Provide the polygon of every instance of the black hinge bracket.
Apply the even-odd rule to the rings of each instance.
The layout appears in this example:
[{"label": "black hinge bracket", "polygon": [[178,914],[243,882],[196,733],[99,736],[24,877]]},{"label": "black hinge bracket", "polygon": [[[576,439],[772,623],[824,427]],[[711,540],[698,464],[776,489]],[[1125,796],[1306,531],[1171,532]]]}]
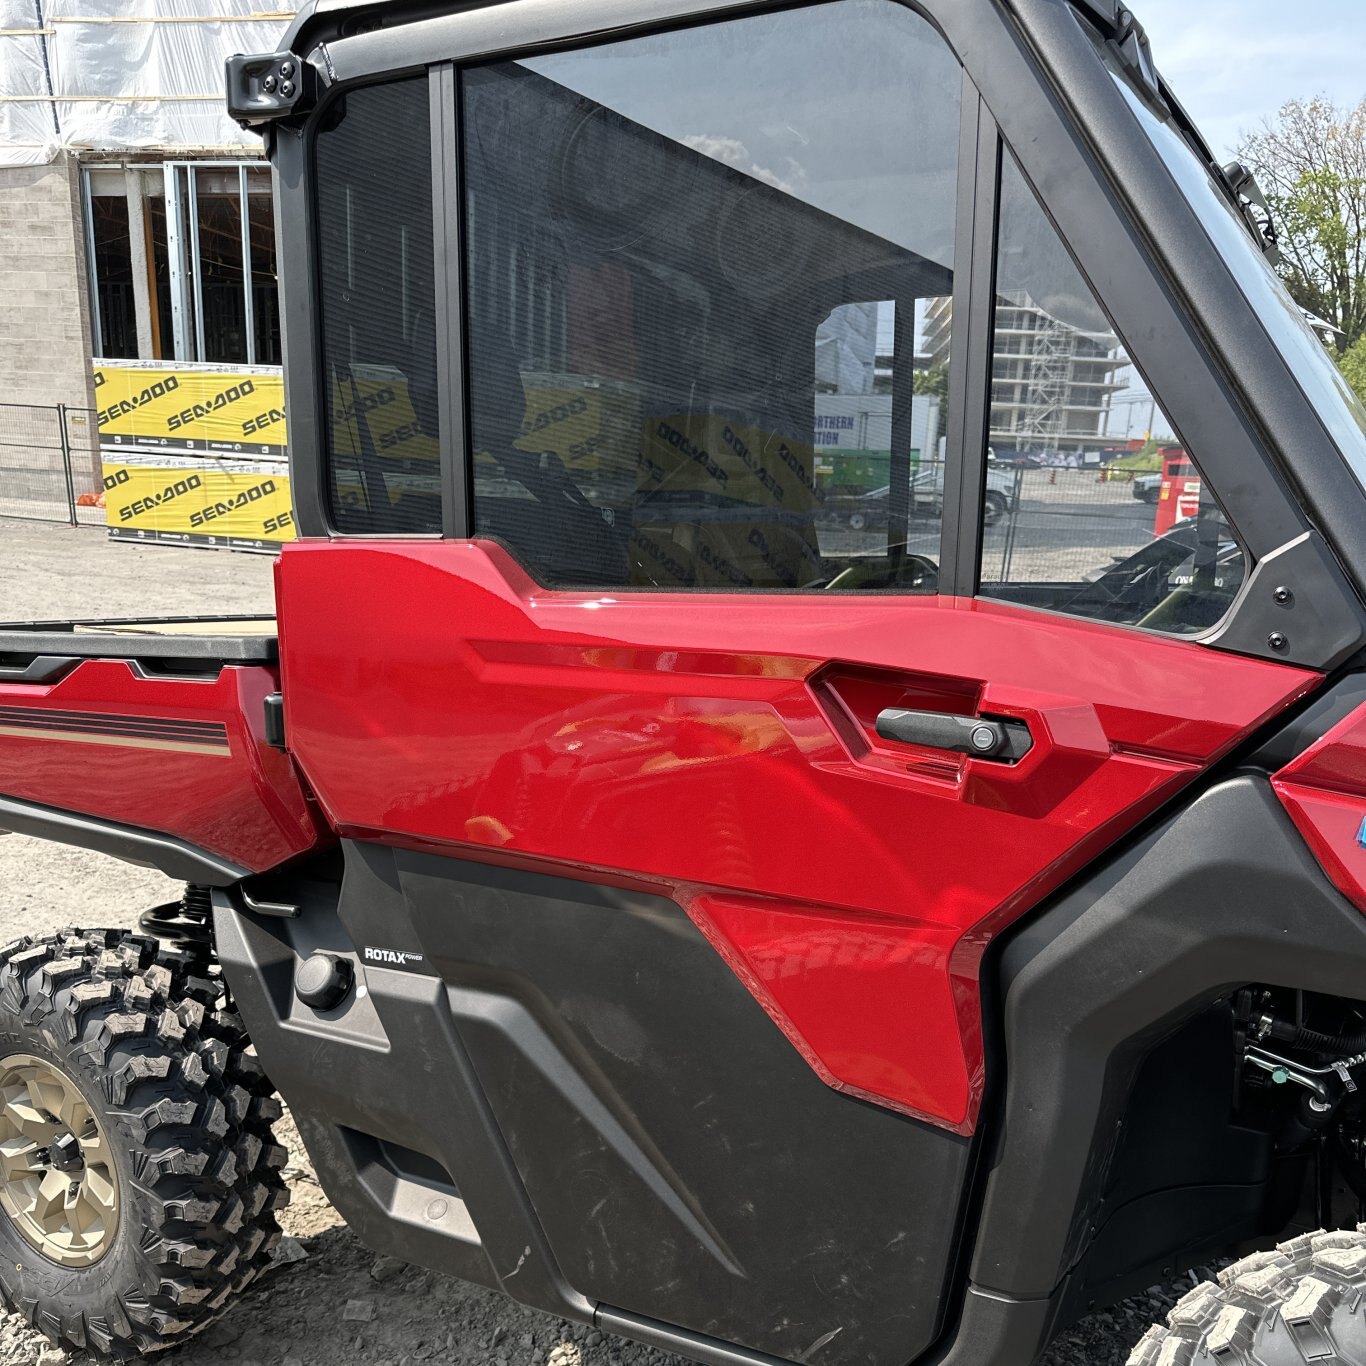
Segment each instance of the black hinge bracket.
[{"label": "black hinge bracket", "polygon": [[277,691],[266,696],[263,703],[264,715],[264,733],[265,743],[269,746],[283,751],[286,747],[283,702],[282,694]]}]

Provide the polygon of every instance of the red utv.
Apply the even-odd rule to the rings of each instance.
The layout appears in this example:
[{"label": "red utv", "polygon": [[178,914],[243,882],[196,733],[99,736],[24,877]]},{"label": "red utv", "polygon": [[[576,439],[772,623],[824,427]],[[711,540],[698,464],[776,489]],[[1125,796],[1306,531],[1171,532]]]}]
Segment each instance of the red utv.
[{"label": "red utv", "polygon": [[[1062,1326],[1178,1268],[1262,1248],[1193,1295],[1137,1349],[1139,1363],[1365,1361],[1366,924],[1366,419],[1276,279],[1254,186],[1219,167],[1158,74],[1140,26],[1115,0],[840,0],[796,7],[722,0],[522,0],[465,4],[326,1],[304,8],[279,52],[229,63],[229,108],[264,134],[277,178],[296,541],[278,559],[278,621],[14,625],[0,639],[0,824],[157,866],[188,884],[181,904],[148,910],[139,933],[81,930],[10,946],[0,969],[0,1290],[52,1339],[123,1357],[174,1345],[215,1318],[269,1257],[281,1192],[273,1085],[289,1102],[330,1199],[371,1246],[712,1366],[1028,1366]],[[1127,486],[1064,470],[986,532],[987,449],[1095,447],[1118,372],[1133,364],[1200,476],[1198,511],[1162,540]],[[863,442],[890,470],[885,527],[855,539],[823,514],[815,458],[816,410],[890,414]],[[946,431],[943,515],[913,517],[912,456],[929,363]]]}]

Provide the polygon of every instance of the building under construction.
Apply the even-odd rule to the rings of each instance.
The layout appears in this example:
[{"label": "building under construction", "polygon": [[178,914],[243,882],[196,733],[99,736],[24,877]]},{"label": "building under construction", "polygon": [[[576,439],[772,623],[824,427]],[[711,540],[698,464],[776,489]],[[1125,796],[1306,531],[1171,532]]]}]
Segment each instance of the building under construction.
[{"label": "building under construction", "polygon": [[[1096,450],[1114,439],[1108,428],[1112,396],[1127,387],[1116,375],[1129,364],[1113,334],[1087,332],[1059,319],[1034,303],[1025,291],[1010,291],[999,297],[995,313],[990,425],[991,444],[999,456],[1010,452],[1076,454]],[[932,300],[926,318],[923,346],[934,366],[948,362],[952,306],[950,299]]]}]

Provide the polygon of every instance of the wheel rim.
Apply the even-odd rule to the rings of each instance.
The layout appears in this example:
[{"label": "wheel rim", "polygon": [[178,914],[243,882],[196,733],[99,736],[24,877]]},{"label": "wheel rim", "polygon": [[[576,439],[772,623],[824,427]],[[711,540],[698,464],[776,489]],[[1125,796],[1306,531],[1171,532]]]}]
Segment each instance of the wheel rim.
[{"label": "wheel rim", "polygon": [[27,1242],[48,1259],[67,1267],[89,1266],[100,1259],[109,1248],[118,1225],[120,1198],[112,1151],[88,1101],[69,1077],[44,1059],[16,1053],[0,1061],[0,1206]]}]

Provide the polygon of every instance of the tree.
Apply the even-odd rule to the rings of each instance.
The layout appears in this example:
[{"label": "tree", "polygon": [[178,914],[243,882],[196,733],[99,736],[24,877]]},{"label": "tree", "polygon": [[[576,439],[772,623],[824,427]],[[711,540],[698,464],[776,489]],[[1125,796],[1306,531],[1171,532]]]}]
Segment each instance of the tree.
[{"label": "tree", "polygon": [[1255,174],[1271,207],[1279,235],[1282,258],[1279,270],[1297,303],[1340,330],[1334,340],[1339,354],[1346,354],[1366,333],[1366,100],[1346,111],[1324,98],[1288,101],[1259,131],[1246,136],[1238,149],[1239,160]]},{"label": "tree", "polygon": [[1340,367],[1348,382],[1366,404],[1366,336],[1356,342],[1347,352],[1338,358]]},{"label": "tree", "polygon": [[934,396],[942,399],[947,396],[949,379],[948,363],[941,363],[922,370],[915,371],[912,377],[912,389],[915,396]]}]

